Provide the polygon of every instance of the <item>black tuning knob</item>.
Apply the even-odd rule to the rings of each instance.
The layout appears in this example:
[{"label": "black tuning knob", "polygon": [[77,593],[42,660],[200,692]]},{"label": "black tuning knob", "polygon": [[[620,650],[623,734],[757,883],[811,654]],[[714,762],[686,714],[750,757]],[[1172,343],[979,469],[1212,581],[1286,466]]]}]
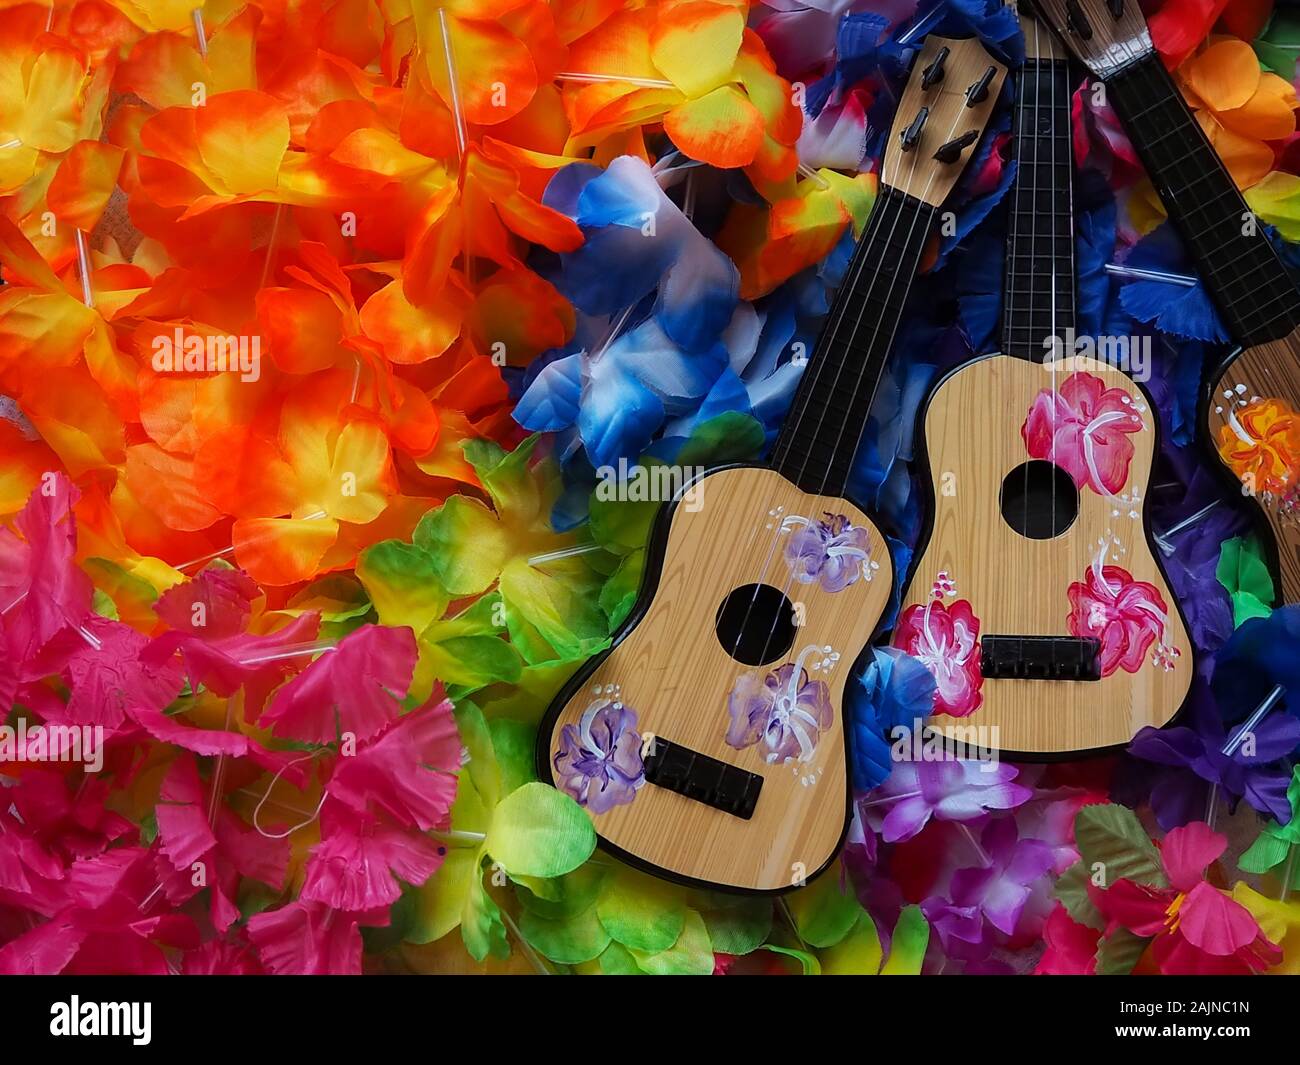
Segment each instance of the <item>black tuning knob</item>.
[{"label": "black tuning knob", "polygon": [[943,144],[934,154],[934,159],[946,164],[950,164],[958,161],[963,150],[976,142],[979,136],[978,131],[971,130],[958,137]]},{"label": "black tuning knob", "polygon": [[983,102],[988,96],[989,87],[997,72],[997,67],[989,66],[975,83],[968,88],[966,92],[967,101],[966,106],[971,107]]},{"label": "black tuning knob", "polygon": [[1092,28],[1084,11],[1078,0],[1067,0],[1066,4],[1067,26],[1070,30],[1083,40],[1090,40],[1093,34]]},{"label": "black tuning knob", "polygon": [[921,133],[929,114],[929,109],[923,106],[919,110],[915,118],[900,135],[901,150],[905,152],[913,150],[919,141]]},{"label": "black tuning knob", "polygon": [[921,84],[922,88],[927,90],[944,79],[944,64],[951,51],[946,45],[939,50],[934,59],[923,71]]}]

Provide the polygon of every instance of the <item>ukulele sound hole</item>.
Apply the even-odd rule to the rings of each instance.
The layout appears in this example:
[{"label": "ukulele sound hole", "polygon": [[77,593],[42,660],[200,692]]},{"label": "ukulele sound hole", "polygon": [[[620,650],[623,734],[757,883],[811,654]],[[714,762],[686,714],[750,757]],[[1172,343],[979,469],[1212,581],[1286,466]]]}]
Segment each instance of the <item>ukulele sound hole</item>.
[{"label": "ukulele sound hole", "polygon": [[1005,520],[1015,531],[1028,538],[1042,540],[1059,536],[1070,527],[1078,514],[1079,494],[1073,479],[1068,472],[1056,464],[1042,460],[1032,460],[1015,467],[1004,479],[1001,491],[1001,512]]},{"label": "ukulele sound hole", "polygon": [[747,665],[762,665],[784,655],[793,644],[795,633],[795,611],[791,600],[777,588],[764,584],[751,584],[736,589],[726,597],[718,609],[715,621],[716,632],[723,649],[734,659]]}]

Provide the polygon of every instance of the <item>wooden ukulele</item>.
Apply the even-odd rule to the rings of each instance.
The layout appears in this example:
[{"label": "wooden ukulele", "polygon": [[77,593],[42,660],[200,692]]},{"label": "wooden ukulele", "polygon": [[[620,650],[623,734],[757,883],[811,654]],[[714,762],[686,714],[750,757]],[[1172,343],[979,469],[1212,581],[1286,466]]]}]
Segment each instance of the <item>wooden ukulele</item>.
[{"label": "wooden ukulele", "polygon": [[936,678],[934,731],[980,726],[979,743],[1020,758],[1077,755],[1126,743],[1145,725],[1162,726],[1180,710],[1193,676],[1190,642],[1152,543],[1145,502],[1156,448],[1157,417],[1149,395],[1119,367],[1119,344],[1075,337],[1074,233],[1070,120],[1072,83],[1066,61],[1047,28],[1022,15],[1028,58],[1019,76],[1014,134],[1017,174],[1011,197],[1004,288],[1002,353],[975,359],[955,369],[935,386],[922,419],[934,503],[928,542],[917,559],[892,642],[925,662]]},{"label": "wooden ukulele", "polygon": [[1210,445],[1224,467],[1240,480],[1243,493],[1255,500],[1274,535],[1276,550],[1271,559],[1284,603],[1300,601],[1300,294],[1154,49],[1142,16],[1134,1],[1109,7],[1094,0],[1039,0],[1049,20],[1106,87],[1106,91],[1169,214],[1198,265],[1200,274],[1236,347],[1207,378],[1201,421]]},{"label": "wooden ukulele", "polygon": [[849,795],[842,695],[853,664],[876,630],[890,598],[893,573],[885,540],[869,516],[842,496],[899,318],[936,213],[963,169],[987,122],[1005,73],[975,40],[928,39],[902,97],[888,142],[877,200],[767,466],[721,467],[694,481],[658,514],[639,600],[608,652],[585,665],[554,700],[539,730],[539,775],[575,799],[590,814],[605,849],[650,872],[692,884],[745,892],[776,892],[796,887],[831,864],[846,830]]}]

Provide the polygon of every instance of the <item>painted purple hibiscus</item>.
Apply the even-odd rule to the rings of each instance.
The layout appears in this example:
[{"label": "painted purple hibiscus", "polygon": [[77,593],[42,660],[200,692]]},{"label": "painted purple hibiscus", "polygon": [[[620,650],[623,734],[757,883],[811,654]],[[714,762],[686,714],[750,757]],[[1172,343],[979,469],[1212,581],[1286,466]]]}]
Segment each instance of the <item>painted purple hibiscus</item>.
[{"label": "painted purple hibiscus", "polygon": [[853,525],[845,515],[826,512],[822,521],[794,515],[785,518],[781,528],[792,533],[785,546],[784,556],[795,580],[805,584],[819,583],[826,592],[838,592],[863,577],[870,581],[873,565],[869,557],[869,537],[867,529]]},{"label": "painted purple hibiscus", "polygon": [[811,680],[801,661],[788,663],[764,676],[757,672],[745,674],[737,680],[728,700],[731,722],[725,738],[728,745],[740,750],[759,743],[764,760],[769,763],[783,764],[793,759],[806,762],[813,756],[820,735],[832,726],[833,716],[827,684]]},{"label": "painted purple hibiscus", "polygon": [[631,802],[644,782],[644,770],[636,712],[619,702],[603,699],[592,703],[583,713],[578,725],[566,724],[561,733],[559,749],[552,758],[558,787],[593,814],[604,813],[616,806]]}]

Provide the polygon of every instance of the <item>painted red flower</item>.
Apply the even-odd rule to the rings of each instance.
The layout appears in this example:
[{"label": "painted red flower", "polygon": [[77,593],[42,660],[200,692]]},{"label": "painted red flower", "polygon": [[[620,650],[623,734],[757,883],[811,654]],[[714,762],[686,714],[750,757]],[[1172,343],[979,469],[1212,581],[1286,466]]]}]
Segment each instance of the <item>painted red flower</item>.
[{"label": "painted red flower", "polygon": [[1072,582],[1068,591],[1071,608],[1068,621],[1070,633],[1075,636],[1096,638],[1100,643],[1099,657],[1102,677],[1108,676],[1121,667],[1129,672],[1136,672],[1143,663],[1148,649],[1156,643],[1158,662],[1170,669],[1178,649],[1166,646],[1163,640],[1168,609],[1158,590],[1149,583],[1136,580],[1120,566],[1103,565],[1100,556],[1089,569],[1083,581]]},{"label": "painted red flower", "polygon": [[1142,429],[1143,423],[1130,392],[1118,387],[1108,388],[1099,376],[1081,371],[1070,374],[1056,389],[1042,389],[1032,404],[1021,432],[1031,457],[1053,462],[1067,471],[1080,489],[1088,487],[1102,495],[1114,495],[1126,485],[1134,448],[1129,435]]},{"label": "painted red flower", "polygon": [[947,606],[938,598],[923,604],[914,604],[903,611],[894,631],[893,644],[922,662],[935,677],[934,711],[958,717],[968,716],[982,704],[982,677],[978,639],[980,623],[967,600],[959,600]]}]

